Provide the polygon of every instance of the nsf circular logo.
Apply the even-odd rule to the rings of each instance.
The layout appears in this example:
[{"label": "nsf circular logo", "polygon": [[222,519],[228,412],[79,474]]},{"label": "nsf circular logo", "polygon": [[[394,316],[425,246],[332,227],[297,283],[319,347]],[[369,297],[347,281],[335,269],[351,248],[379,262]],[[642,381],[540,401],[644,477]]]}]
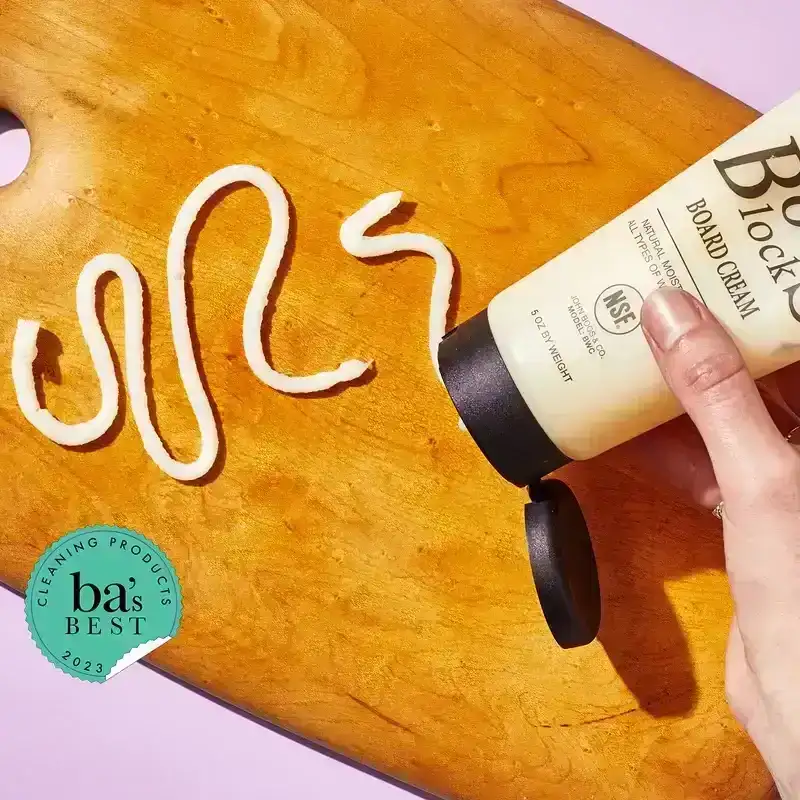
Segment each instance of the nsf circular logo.
[{"label": "nsf circular logo", "polygon": [[629,333],[639,328],[641,321],[640,314],[644,299],[638,290],[627,284],[615,284],[604,290],[598,297],[595,303],[594,314],[599,326],[608,333],[615,335],[621,335]]},{"label": "nsf circular logo", "polygon": [[68,674],[87,681],[104,682],[166,642],[177,633],[181,615],[181,593],[175,571],[164,553],[146,537],[132,530],[102,525],[80,529],[67,534],[53,543],[37,561],[27,586],[25,602],[26,617],[30,633],[37,647],[50,662]]}]

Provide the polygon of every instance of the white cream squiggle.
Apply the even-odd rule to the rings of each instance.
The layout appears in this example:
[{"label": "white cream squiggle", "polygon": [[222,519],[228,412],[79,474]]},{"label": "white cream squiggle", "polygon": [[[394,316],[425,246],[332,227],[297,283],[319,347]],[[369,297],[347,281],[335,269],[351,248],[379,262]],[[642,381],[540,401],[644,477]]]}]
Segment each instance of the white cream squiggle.
[{"label": "white cream squiggle", "polygon": [[288,240],[290,220],[287,198],[280,184],[269,174],[252,167],[233,167],[228,169],[250,170],[246,177],[237,177],[238,181],[246,180],[261,189],[268,201],[272,220],[272,228],[267,246],[246,304],[243,323],[243,339],[246,358],[252,370],[264,383],[277,390],[288,393],[312,393],[324,391],[342,383],[355,380],[371,367],[371,363],[354,360],[343,362],[336,370],[307,376],[289,376],[275,371],[268,363],[262,348],[261,331],[263,316]]},{"label": "white cream squiggle", "polygon": [[438,363],[438,347],[446,332],[446,318],[449,307],[454,273],[453,257],[447,247],[440,241],[426,234],[403,233],[367,236],[366,231],[393,211],[402,201],[402,191],[381,194],[345,220],[340,229],[340,241],[345,250],[352,255],[361,258],[377,257],[404,251],[422,252],[433,258],[435,263],[435,272],[431,296],[429,320],[429,349],[435,372],[441,382],[441,376]]},{"label": "white cream squiggle", "polygon": [[216,192],[233,183],[246,182],[258,187],[267,198],[272,216],[272,231],[246,306],[243,330],[244,345],[249,365],[266,384],[285,392],[317,392],[360,376],[370,365],[354,361],[345,362],[336,371],[301,377],[286,376],[273,370],[266,361],[261,345],[261,319],[286,246],[289,228],[289,210],[284,191],[271,175],[254,166],[234,165],[212,174],[198,185],[181,207],[170,236],[167,255],[168,294],[172,332],[180,376],[199,427],[202,448],[197,459],[189,463],[176,461],[167,453],[151,421],[146,395],[143,347],[143,291],[140,276],[128,260],[118,255],[101,255],[89,262],[79,276],[76,292],[77,315],[101,386],[101,409],[90,421],[73,424],[62,423],[39,405],[32,371],[40,323],[19,319],[13,345],[12,376],[20,409],[28,421],[48,438],[62,445],[75,446],[93,442],[107,431],[118,414],[119,390],[110,351],[97,317],[95,301],[96,281],[107,272],[114,272],[122,280],[124,299],[126,377],[133,414],[146,451],[163,472],[180,481],[196,480],[206,474],[217,460],[219,444],[215,420],[195,362],[188,320],[185,279],[185,254],[189,232],[203,206]]},{"label": "white cream squiggle", "polygon": [[[107,272],[115,273],[122,280],[125,329],[125,371],[132,412],[146,451],[162,470],[177,480],[193,480],[207,473],[215,462],[218,451],[218,433],[212,411],[197,370],[189,332],[182,269],[169,271],[169,293],[174,341],[180,375],[200,430],[201,450],[197,459],[189,463],[176,461],[167,452],[151,421],[146,392],[143,345],[143,289],[140,276],[131,263],[120,255],[105,254],[98,256],[88,263],[79,276],[76,293],[76,308],[83,335],[88,346],[101,388],[101,409],[91,421],[74,424],[66,424],[54,418],[48,410],[39,406],[31,367],[37,352],[36,342],[40,323],[20,319],[15,336],[12,360],[12,375],[20,408],[30,423],[46,436],[62,445],[74,446],[94,442],[108,430],[118,413],[119,389],[109,348],[97,316],[95,302],[96,283]],[[182,305],[181,319],[176,319],[175,309]]]},{"label": "white cream squiggle", "polygon": [[[415,251],[424,253],[432,257],[435,263],[435,272],[431,296],[429,319],[429,350],[434,369],[439,381],[443,383],[438,362],[438,347],[445,335],[454,274],[454,265],[452,255],[447,247],[437,239],[424,234],[407,233],[367,236],[366,231],[394,210],[402,201],[402,192],[383,193],[344,221],[340,229],[340,240],[343,246],[350,254],[360,258],[381,256],[403,251]],[[460,417],[457,424],[462,431],[468,431]]]},{"label": "white cream squiggle", "polygon": [[138,273],[126,259],[117,255],[102,255],[96,257],[85,266],[79,277],[76,289],[76,305],[80,326],[98,376],[101,392],[101,408],[94,418],[86,422],[67,424],[58,420],[46,409],[39,406],[32,369],[37,352],[37,339],[40,325],[38,321],[19,320],[14,338],[12,360],[12,377],[19,406],[26,419],[49,439],[66,446],[77,446],[95,441],[109,429],[118,413],[119,389],[111,354],[96,314],[95,305],[95,289],[99,278],[108,271],[116,274],[122,281],[124,304],[126,347],[132,342],[134,346],[129,352],[141,347],[143,327],[142,286]]}]

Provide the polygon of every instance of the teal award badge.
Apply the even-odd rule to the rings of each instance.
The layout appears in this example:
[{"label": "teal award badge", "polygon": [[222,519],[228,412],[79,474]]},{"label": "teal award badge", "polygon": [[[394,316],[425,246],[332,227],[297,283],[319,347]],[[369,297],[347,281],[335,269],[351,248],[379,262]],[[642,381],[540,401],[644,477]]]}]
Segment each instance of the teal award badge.
[{"label": "teal award badge", "polygon": [[67,674],[87,681],[104,682],[166,642],[176,634],[181,618],[181,593],[175,570],[163,552],[144,536],[132,530],[102,525],[79,529],[67,534],[52,544],[37,561],[27,586],[25,608],[28,627],[35,644],[49,661]]}]

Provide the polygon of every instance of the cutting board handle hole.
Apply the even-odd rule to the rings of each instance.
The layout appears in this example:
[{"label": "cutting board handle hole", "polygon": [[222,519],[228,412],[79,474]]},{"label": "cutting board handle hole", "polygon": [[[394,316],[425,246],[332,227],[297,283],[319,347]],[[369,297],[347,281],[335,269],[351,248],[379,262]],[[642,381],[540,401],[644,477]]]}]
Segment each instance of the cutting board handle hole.
[{"label": "cutting board handle hole", "polygon": [[24,124],[16,115],[5,109],[0,109],[0,187],[6,186],[14,182],[23,174],[29,163],[31,154],[31,142],[29,133]]}]

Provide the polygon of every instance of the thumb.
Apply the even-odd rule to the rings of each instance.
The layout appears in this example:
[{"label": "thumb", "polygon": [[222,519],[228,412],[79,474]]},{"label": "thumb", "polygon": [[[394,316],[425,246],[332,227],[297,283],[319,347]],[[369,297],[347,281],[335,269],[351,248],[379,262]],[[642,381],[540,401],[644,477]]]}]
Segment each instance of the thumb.
[{"label": "thumb", "polygon": [[749,666],[763,676],[774,675],[774,665],[786,662],[777,652],[796,634],[785,627],[798,605],[797,539],[800,516],[800,457],[776,427],[732,338],[712,314],[689,294],[675,290],[660,290],[649,297],[642,311],[643,329],[665,379],[694,423],[706,445],[725,506],[724,536],[727,567]]},{"label": "thumb", "polygon": [[667,383],[701,434],[711,459],[723,499],[729,512],[733,510],[732,503],[739,505],[749,499],[763,504],[774,486],[785,486],[797,471],[797,455],[775,425],[734,341],[708,309],[688,293],[675,289],[661,289],[649,296],[642,310],[642,323],[646,338]]}]

